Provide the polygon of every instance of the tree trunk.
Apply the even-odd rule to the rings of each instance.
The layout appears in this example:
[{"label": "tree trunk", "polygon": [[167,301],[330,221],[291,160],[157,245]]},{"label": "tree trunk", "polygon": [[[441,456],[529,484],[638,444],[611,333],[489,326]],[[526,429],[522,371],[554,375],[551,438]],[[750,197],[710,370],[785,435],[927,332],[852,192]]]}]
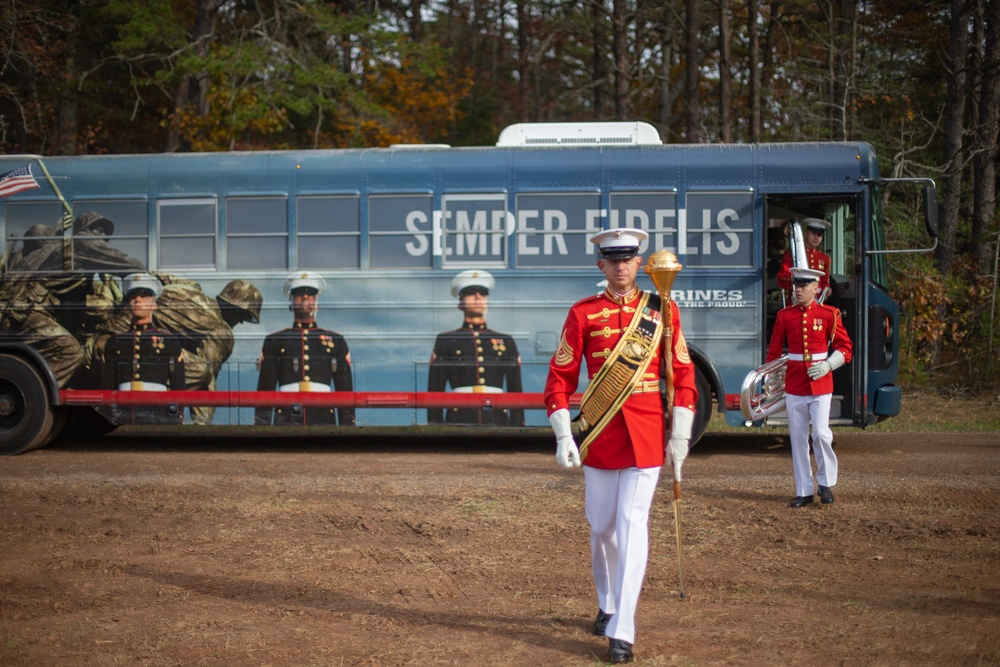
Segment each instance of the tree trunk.
[{"label": "tree trunk", "polygon": [[719,16],[719,80],[720,130],[719,137],[722,142],[727,143],[732,142],[732,94],[731,53],[731,35],[728,0],[718,0]]},{"label": "tree trunk", "polygon": [[998,157],[998,131],[1000,127],[1000,1],[986,2],[985,27],[983,63],[979,70],[982,74],[978,107],[979,113],[976,137],[975,157],[973,161],[974,179],[974,200],[971,233],[972,249],[975,273],[980,276],[989,274],[992,268],[991,228],[996,216],[996,165]]},{"label": "tree trunk", "polygon": [[615,64],[614,96],[615,100],[615,116],[617,120],[630,120],[632,116],[630,68],[627,47],[627,5],[626,0],[613,0],[613,53]]},{"label": "tree trunk", "polygon": [[660,80],[659,103],[657,120],[663,132],[676,136],[674,112],[674,104],[679,93],[679,86],[675,85],[673,70],[676,48],[676,14],[674,8],[664,2],[661,32],[661,44],[662,58],[660,64]]},{"label": "tree trunk", "polygon": [[686,39],[685,52],[686,66],[685,73],[686,93],[685,97],[686,105],[686,140],[690,143],[699,143],[701,139],[699,110],[700,106],[698,90],[699,77],[698,68],[700,64],[698,30],[699,18],[697,0],[685,0],[685,27]]},{"label": "tree trunk", "polygon": [[73,84],[61,86],[58,94],[57,129],[57,154],[68,155],[77,155],[80,151],[80,146],[78,134],[78,111],[79,105],[78,88],[79,74],[77,66],[77,51],[76,46],[79,30],[71,30],[66,39],[67,43],[64,61],[65,70],[64,80]]},{"label": "tree trunk", "polygon": [[[527,3],[522,0],[518,0],[515,4],[515,8],[517,20],[517,67],[519,74],[517,85],[517,98],[518,119],[528,118],[528,100],[530,96],[529,71],[531,65],[529,55],[530,45],[528,36],[529,10]],[[530,117],[534,120],[538,120],[538,100],[534,99],[531,105],[532,109]]]},{"label": "tree trunk", "polygon": [[[180,132],[180,117],[187,107],[197,110],[198,116],[205,117],[209,112],[208,92],[211,82],[206,71],[196,73],[184,72],[180,76],[174,98],[171,127],[166,139],[164,152],[174,152],[182,148],[182,138]],[[205,57],[209,52],[215,27],[216,12],[221,0],[198,0],[197,12],[194,29],[192,33],[191,42],[200,57]]]},{"label": "tree trunk", "polygon": [[947,79],[947,92],[944,116],[944,129],[942,151],[942,162],[945,172],[942,182],[944,193],[939,205],[940,234],[936,257],[942,275],[950,275],[954,261],[955,245],[960,209],[963,161],[962,156],[965,105],[968,94],[967,84],[968,78],[966,63],[968,52],[968,28],[970,9],[967,0],[951,0],[950,37],[945,72]]},{"label": "tree trunk", "polygon": [[593,113],[594,119],[601,119],[605,117],[607,112],[607,92],[608,70],[606,58],[606,34],[605,30],[606,16],[603,0],[599,2],[595,0],[590,3],[593,48],[592,55],[592,93]]},{"label": "tree trunk", "polygon": [[759,126],[762,138],[764,118],[764,104],[767,100],[766,91],[773,77],[775,45],[783,28],[780,24],[781,20],[782,0],[772,0],[769,6],[769,12],[768,25],[760,58],[760,75],[759,82],[761,115],[759,121]]},{"label": "tree trunk", "polygon": [[757,0],[748,0],[748,59],[750,127],[749,137],[751,143],[759,143],[761,138],[760,59],[760,43],[758,25],[758,5]]}]

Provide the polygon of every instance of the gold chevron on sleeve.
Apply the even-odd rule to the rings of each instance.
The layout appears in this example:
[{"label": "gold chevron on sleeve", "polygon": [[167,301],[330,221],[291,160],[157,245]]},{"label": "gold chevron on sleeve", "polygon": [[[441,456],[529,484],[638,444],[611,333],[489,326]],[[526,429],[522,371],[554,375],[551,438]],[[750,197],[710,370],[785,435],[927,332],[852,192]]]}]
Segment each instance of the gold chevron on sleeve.
[{"label": "gold chevron on sleeve", "polygon": [[567,343],[565,329],[562,334],[558,348],[554,358],[554,363],[558,366],[565,366],[571,363],[574,355],[572,347]]},{"label": "gold chevron on sleeve", "polygon": [[682,331],[679,330],[674,341],[674,354],[676,359],[685,364],[691,363],[690,357],[684,336]]}]

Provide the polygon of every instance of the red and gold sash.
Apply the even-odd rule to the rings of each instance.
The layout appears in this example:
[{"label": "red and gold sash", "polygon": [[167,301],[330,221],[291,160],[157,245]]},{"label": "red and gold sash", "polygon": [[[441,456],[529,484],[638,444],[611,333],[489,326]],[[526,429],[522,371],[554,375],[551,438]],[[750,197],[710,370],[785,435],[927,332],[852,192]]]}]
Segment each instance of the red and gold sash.
[{"label": "red and gold sash", "polygon": [[613,350],[590,382],[581,400],[580,414],[576,420],[580,430],[577,436],[581,461],[585,458],[590,444],[603,430],[633,392],[635,386],[647,369],[662,336],[661,298],[655,293],[643,292],[636,307],[636,313]]}]

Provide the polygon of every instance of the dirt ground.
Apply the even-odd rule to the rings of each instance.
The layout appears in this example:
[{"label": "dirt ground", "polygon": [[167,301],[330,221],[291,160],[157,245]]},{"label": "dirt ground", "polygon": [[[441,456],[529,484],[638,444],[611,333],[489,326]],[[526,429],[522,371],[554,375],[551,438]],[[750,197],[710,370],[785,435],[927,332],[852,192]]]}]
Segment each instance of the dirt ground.
[{"label": "dirt ground", "polygon": [[[117,433],[99,442],[65,440],[23,456],[0,459],[0,491],[5,517],[0,528],[0,665],[227,665],[598,665],[607,661],[607,640],[588,633],[596,608],[592,591],[581,474],[555,465],[551,437],[485,438],[475,433],[455,438],[256,438],[209,431],[190,439]],[[842,474],[835,505],[794,510],[786,505],[794,493],[786,433],[779,430],[708,436],[694,449],[685,468],[681,522],[685,600],[681,599],[672,494],[663,479],[652,517],[651,557],[637,620],[637,665],[1000,665],[1000,433],[889,433],[849,429],[835,431]]]}]

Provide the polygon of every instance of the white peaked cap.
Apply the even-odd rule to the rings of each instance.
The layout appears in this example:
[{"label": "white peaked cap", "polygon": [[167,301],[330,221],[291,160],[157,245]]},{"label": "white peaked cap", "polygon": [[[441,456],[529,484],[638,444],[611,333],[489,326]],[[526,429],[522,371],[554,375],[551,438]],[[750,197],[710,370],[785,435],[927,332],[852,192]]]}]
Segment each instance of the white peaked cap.
[{"label": "white peaked cap", "polygon": [[313,288],[319,293],[323,291],[326,287],[326,282],[324,278],[317,273],[305,272],[297,272],[288,276],[283,285],[283,291],[285,296],[290,298],[293,291],[300,288]]},{"label": "white peaked cap", "polygon": [[618,228],[600,231],[589,239],[599,246],[602,257],[609,259],[626,259],[637,256],[640,244],[648,238],[647,232],[636,228]]},{"label": "white peaked cap", "polygon": [[126,276],[123,280],[123,292],[127,298],[131,292],[137,290],[147,290],[153,293],[154,297],[158,298],[162,292],[162,283],[155,277],[147,273],[134,273]]},{"label": "white peaked cap", "polygon": [[495,284],[495,279],[489,272],[482,270],[477,270],[473,269],[464,271],[455,276],[451,283],[451,293],[453,297],[460,298],[463,291],[468,288],[473,287],[479,287],[483,289],[488,293],[493,291]]},{"label": "white peaked cap", "polygon": [[817,281],[825,274],[821,271],[809,268],[797,267],[791,267],[789,270],[793,281],[798,280],[803,280],[807,279],[811,281]]},{"label": "white peaked cap", "polygon": [[805,227],[821,230],[826,230],[830,228],[830,223],[823,219],[819,218],[810,217],[802,219]]}]

